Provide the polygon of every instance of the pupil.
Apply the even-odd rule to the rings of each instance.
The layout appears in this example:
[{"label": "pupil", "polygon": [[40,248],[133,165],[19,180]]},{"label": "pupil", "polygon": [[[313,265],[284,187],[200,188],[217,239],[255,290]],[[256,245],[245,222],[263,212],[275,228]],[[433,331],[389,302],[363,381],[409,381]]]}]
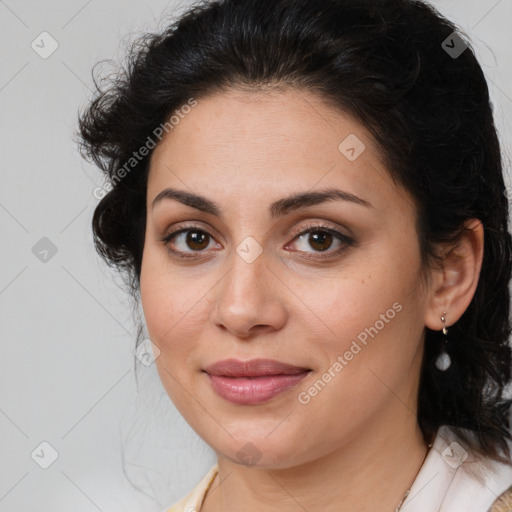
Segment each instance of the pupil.
[{"label": "pupil", "polygon": [[[191,247],[191,248],[200,250],[204,248],[203,246],[205,241],[207,237],[205,233],[198,231],[190,231],[187,236],[187,244],[192,245],[196,245],[196,246],[196,247]],[[197,245],[199,245],[199,247],[198,248]],[[207,242],[206,245],[207,247]]]},{"label": "pupil", "polygon": [[330,242],[332,238],[332,234],[325,232],[318,231],[313,233],[309,236],[314,240],[311,243],[312,247],[320,251],[324,251],[328,249],[329,248],[331,244],[329,242],[328,247],[323,247],[322,244],[324,244],[326,240],[326,239]]}]

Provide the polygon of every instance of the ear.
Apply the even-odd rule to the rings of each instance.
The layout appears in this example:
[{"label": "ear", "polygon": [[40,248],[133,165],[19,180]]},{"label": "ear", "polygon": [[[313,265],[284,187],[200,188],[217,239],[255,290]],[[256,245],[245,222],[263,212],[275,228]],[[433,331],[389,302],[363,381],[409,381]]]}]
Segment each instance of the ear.
[{"label": "ear", "polygon": [[445,316],[447,328],[457,322],[471,302],[478,284],[483,259],[484,239],[484,230],[480,219],[469,219],[464,224],[464,228],[460,240],[455,247],[449,248],[443,255],[443,261],[440,269],[432,270],[432,276],[428,307],[425,316],[425,325],[433,330],[440,330],[443,325],[440,317],[446,312]]}]

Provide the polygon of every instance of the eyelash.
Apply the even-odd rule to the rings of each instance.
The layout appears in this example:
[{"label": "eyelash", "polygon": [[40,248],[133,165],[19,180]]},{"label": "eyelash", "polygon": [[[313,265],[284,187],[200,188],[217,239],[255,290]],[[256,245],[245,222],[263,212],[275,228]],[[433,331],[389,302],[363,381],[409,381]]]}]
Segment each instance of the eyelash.
[{"label": "eyelash", "polygon": [[[328,256],[301,256],[301,258],[319,261],[331,258],[340,254],[349,247],[355,245],[355,240],[341,233],[335,229],[326,225],[312,224],[308,224],[293,231],[292,235],[293,237],[292,241],[296,240],[299,236],[305,235],[311,232],[325,232],[330,234],[342,242],[342,246],[338,249],[328,253]],[[166,246],[172,239],[181,233],[189,231],[195,231],[203,233],[212,239],[215,238],[204,229],[197,226],[178,225],[175,230],[159,240]],[[195,260],[203,257],[201,253],[204,251],[192,251],[198,253],[191,256],[185,256],[182,252],[171,249],[168,246],[168,250],[173,256],[185,260]]]}]

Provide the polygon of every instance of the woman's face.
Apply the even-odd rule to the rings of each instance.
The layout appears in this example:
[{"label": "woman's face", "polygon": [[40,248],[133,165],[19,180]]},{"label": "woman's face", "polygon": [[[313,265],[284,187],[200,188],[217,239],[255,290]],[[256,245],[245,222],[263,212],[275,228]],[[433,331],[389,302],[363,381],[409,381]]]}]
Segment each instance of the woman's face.
[{"label": "woman's face", "polygon": [[[222,457],[260,467],[288,467],[316,459],[346,445],[358,436],[395,429],[416,420],[416,404],[428,294],[421,281],[419,244],[415,227],[415,207],[409,195],[393,185],[376,146],[364,126],[327,106],[316,96],[305,91],[289,90],[266,94],[229,91],[204,98],[164,137],[152,154],[147,194],[147,222],[141,276],[141,296],[149,337],[161,352],[155,363],[166,391],[189,424]],[[225,370],[215,377],[205,369],[225,359],[249,360],[269,359],[300,368],[290,371],[264,364],[259,368],[266,376],[234,376]],[[176,194],[153,201],[167,188],[189,195],[188,205],[182,203]],[[160,241],[176,231],[180,232],[166,242]],[[324,191],[339,190],[325,199]]]}]

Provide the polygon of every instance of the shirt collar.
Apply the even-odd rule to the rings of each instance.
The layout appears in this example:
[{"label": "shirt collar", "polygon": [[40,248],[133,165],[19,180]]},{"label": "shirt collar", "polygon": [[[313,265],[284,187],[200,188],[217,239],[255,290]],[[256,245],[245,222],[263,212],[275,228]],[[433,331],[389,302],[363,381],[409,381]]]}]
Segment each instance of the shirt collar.
[{"label": "shirt collar", "polygon": [[471,450],[463,448],[464,444],[450,427],[442,426],[438,430],[432,446],[411,488],[408,496],[401,507],[399,512],[451,512],[463,510],[467,512],[487,512],[496,498],[512,484],[512,466],[503,464],[474,454]]}]

